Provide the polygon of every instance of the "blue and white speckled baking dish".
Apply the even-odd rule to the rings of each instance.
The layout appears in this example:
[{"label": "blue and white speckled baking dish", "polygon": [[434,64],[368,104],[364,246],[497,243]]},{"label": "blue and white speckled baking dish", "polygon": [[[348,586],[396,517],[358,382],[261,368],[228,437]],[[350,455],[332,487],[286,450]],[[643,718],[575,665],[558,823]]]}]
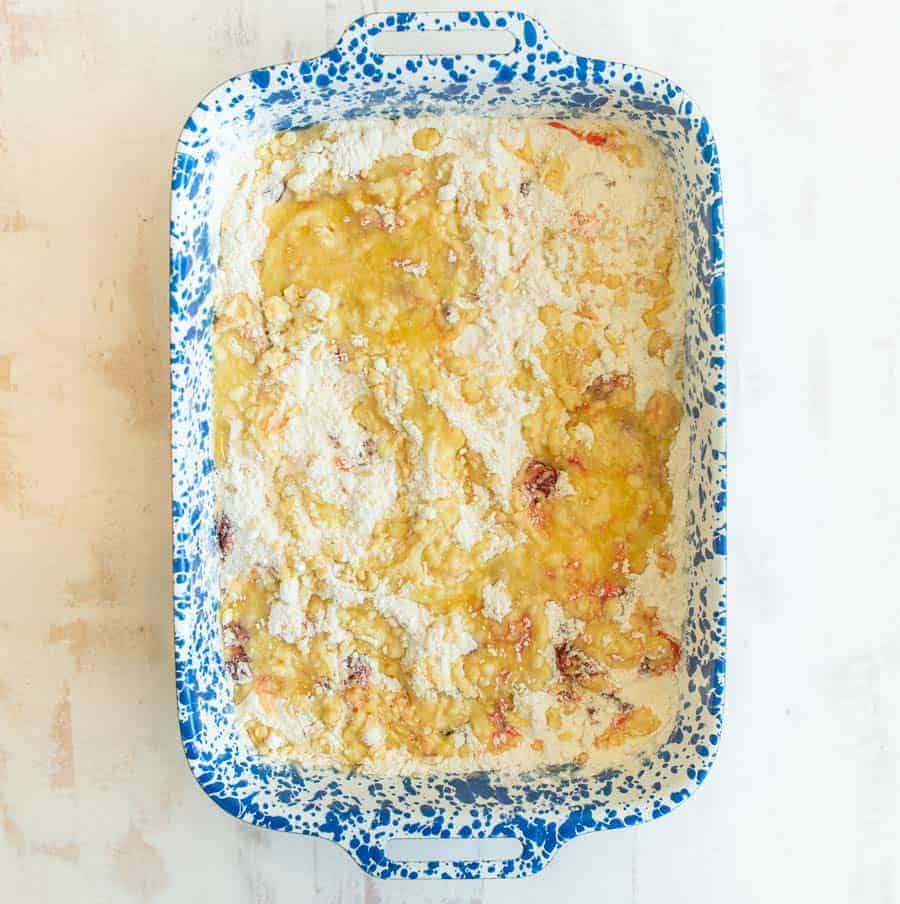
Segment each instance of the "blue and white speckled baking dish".
[{"label": "blue and white speckled baking dish", "polygon": [[[717,152],[707,122],[684,92],[663,77],[631,66],[573,55],[557,46],[533,19],[515,13],[377,14],[354,21],[333,49],[315,59],[256,69],[220,85],[195,108],[180,137],[173,173],[170,276],[175,644],[179,716],[185,754],[199,785],[221,808],[253,825],[329,838],[342,846],[364,870],[378,877],[449,877],[523,876],[540,870],[566,841],[587,832],[629,826],[667,814],[694,791],[706,777],[720,738],[724,676],[725,594],[724,300],[722,203]],[[679,715],[671,736],[654,754],[617,771],[591,775],[574,767],[547,769],[521,777],[490,773],[382,779],[268,763],[240,744],[220,648],[211,421],[211,284],[215,276],[222,202],[234,185],[235,161],[275,131],[344,118],[414,116],[424,113],[573,118],[590,114],[629,123],[652,134],[666,151],[674,174],[689,281],[686,323],[685,398],[690,434],[689,544],[691,567],[688,613],[683,637],[684,669]],[[384,31],[475,31],[505,29],[515,37],[514,50],[504,55],[384,56],[373,51],[372,40]],[[524,846],[520,857],[511,860],[396,862],[386,855],[387,840],[411,836],[446,838],[514,837]]]}]

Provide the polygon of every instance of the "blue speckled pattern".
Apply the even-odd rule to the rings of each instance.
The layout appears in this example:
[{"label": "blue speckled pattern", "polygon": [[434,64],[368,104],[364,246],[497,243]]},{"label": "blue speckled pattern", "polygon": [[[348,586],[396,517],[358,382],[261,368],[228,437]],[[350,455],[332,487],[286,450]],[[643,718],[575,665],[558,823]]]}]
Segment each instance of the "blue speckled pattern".
[{"label": "blue speckled pattern", "polygon": [[[663,816],[693,793],[706,776],[719,743],[724,685],[725,601],[725,360],[722,202],[717,151],[706,120],[681,89],[656,74],[629,66],[570,54],[553,43],[541,25],[520,13],[377,14],[354,21],[334,48],[318,58],[253,70],[216,87],[193,111],[180,138],[173,170],[170,281],[175,645],[179,716],[185,754],[199,785],[222,809],[254,825],[329,838],[344,847],[363,869],[377,877],[512,877],[536,873],[565,842],[586,832],[624,827]],[[674,174],[688,274],[685,400],[691,439],[689,546],[692,558],[681,701],[677,724],[667,742],[649,758],[597,776],[566,766],[522,776],[479,774],[379,779],[265,762],[238,737],[216,620],[218,556],[214,535],[214,493],[211,426],[211,286],[216,268],[222,201],[234,185],[235,161],[277,130],[360,116],[414,116],[424,113],[573,118],[593,113],[649,131],[663,145]],[[516,38],[514,51],[501,56],[403,57],[378,55],[371,50],[371,38],[385,30],[467,30],[507,28]],[[394,862],[385,855],[384,841],[401,836],[464,837],[514,836],[524,845],[520,858],[502,861]]]}]

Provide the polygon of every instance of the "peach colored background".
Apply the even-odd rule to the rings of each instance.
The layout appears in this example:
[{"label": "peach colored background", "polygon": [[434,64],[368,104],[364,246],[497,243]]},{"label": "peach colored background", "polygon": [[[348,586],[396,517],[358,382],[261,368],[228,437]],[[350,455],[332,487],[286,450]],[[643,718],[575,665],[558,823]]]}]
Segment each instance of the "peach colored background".
[{"label": "peach colored background", "polygon": [[652,67],[680,81],[704,105],[719,139],[725,174],[731,354],[732,590],[728,723],[719,764],[701,794],[675,815],[642,829],[580,839],[563,850],[542,877],[521,882],[389,884],[367,880],[339,850],[324,842],[254,831],[215,809],[193,784],[182,757],[175,721],[170,609],[166,256],[169,170],[176,135],[193,105],[211,86],[239,70],[323,51],[349,19],[374,5],[340,0],[0,0],[0,546],[3,564],[0,627],[0,874],[4,902],[133,902],[569,902],[894,902],[899,899],[900,689],[897,558],[900,547],[900,299],[895,271],[899,164],[895,109],[877,89],[892,84],[900,19],[896,2],[717,2],[525,3],[566,47]]}]

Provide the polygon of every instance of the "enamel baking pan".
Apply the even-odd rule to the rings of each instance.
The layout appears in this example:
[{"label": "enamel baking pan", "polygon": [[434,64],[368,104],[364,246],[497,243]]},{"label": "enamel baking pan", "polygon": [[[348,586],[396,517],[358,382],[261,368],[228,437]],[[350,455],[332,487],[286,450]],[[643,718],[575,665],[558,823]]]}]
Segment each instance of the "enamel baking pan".
[{"label": "enamel baking pan", "polygon": [[[566,841],[587,832],[630,826],[665,815],[695,791],[707,774],[720,739],[724,673],[725,611],[725,357],[722,199],[717,151],[706,119],[681,89],[663,77],[635,67],[571,54],[554,43],[537,21],[515,12],[376,15],[355,20],[332,49],[318,58],[252,70],[218,86],[197,105],[180,135],[172,178],[170,276],[175,661],[180,729],[189,766],[204,792],[231,815],[261,827],[329,838],[343,847],[364,870],[377,877],[454,877],[521,876],[539,871]],[[380,779],[266,762],[239,739],[217,624],[219,558],[215,540],[211,394],[211,285],[215,277],[222,207],[250,150],[276,131],[350,117],[416,116],[423,113],[495,116],[606,117],[647,131],[662,145],[674,175],[681,242],[689,279],[685,331],[685,405],[690,441],[688,533],[690,576],[679,711],[674,730],[659,750],[618,770],[594,775],[571,766],[521,776],[487,773]],[[442,56],[389,56],[377,54],[372,43],[391,32],[453,32],[459,40],[481,38],[490,30],[511,34],[515,44],[509,53]],[[397,837],[518,839],[521,855],[505,860],[399,861],[388,856],[385,843]]]}]

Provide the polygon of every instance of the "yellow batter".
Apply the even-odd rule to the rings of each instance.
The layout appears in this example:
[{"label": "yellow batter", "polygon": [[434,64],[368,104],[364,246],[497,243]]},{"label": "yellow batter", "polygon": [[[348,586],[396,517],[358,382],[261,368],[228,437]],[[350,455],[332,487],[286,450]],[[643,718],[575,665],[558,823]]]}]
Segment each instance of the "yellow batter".
[{"label": "yellow batter", "polygon": [[[265,246],[256,268],[259,285],[221,299],[214,332],[216,461],[225,488],[218,532],[223,555],[225,657],[247,733],[262,752],[377,772],[576,761],[652,736],[666,718],[655,701],[673,693],[680,646],[656,613],[667,601],[639,598],[633,580],[651,565],[665,580],[680,567],[665,539],[674,506],[668,457],[682,417],[674,332],[667,320],[675,300],[673,207],[668,175],[647,139],[620,129],[533,122],[478,130],[478,123],[436,120],[431,125],[373,124],[281,135],[259,150],[255,182],[283,172],[288,189],[264,210]],[[382,149],[357,173],[343,156],[379,133]],[[242,517],[241,492],[252,483],[258,502]],[[495,165],[474,163],[482,139]],[[630,180],[620,208],[614,205],[619,180]],[[245,528],[263,504],[268,521]],[[644,370],[628,366],[637,347]]]}]

